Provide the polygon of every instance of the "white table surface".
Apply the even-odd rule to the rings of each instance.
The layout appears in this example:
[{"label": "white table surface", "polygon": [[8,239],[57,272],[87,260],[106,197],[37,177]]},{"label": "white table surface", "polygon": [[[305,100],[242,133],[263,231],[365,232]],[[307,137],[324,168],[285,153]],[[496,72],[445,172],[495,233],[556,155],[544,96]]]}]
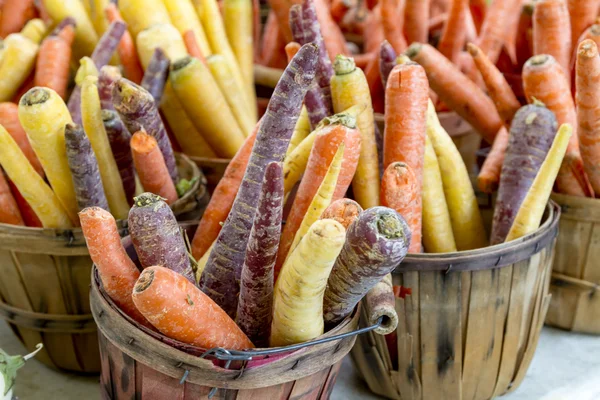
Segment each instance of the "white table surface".
[{"label": "white table surface", "polygon": [[[500,398],[504,400],[600,400],[600,337],[570,333],[546,327],[543,331],[533,362],[522,385],[515,392]],[[66,400],[99,399],[98,377],[84,377],[56,372],[33,360],[27,363],[19,372],[15,393],[22,400]],[[337,383],[330,400],[353,400],[360,399],[369,400],[384,399],[370,393],[368,389],[355,372],[349,359],[346,359],[339,374]],[[10,354],[25,353],[24,349],[4,321],[0,321],[0,347]]]}]

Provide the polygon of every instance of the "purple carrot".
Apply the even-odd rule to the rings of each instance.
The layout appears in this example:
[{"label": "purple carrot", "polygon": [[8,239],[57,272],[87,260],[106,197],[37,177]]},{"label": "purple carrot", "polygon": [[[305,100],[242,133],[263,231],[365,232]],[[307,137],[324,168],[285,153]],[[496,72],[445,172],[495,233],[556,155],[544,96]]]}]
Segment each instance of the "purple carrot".
[{"label": "purple carrot", "polygon": [[310,124],[312,129],[315,129],[319,123],[325,118],[329,116],[327,109],[326,101],[321,90],[319,88],[315,82],[307,92],[304,100],[306,108],[308,113]]},{"label": "purple carrot", "polygon": [[112,88],[115,82],[122,77],[121,73],[118,67],[107,65],[102,67],[98,78],[98,88],[101,105],[102,110],[115,110],[112,102]]},{"label": "purple carrot", "polygon": [[[98,42],[91,56],[91,58],[98,70],[107,65],[116,50],[121,39],[126,29],[126,23],[119,21],[114,21],[107,29]],[[67,104],[69,110],[73,120],[76,124],[81,124],[81,89],[78,84],[73,90]]]},{"label": "purple carrot", "polygon": [[177,221],[170,207],[160,196],[150,193],[144,193],[134,198],[134,204],[129,213],[128,220],[129,232],[135,249],[142,267],[161,266],[168,268],[182,275],[192,283],[196,284],[194,273],[192,268],[183,236]]},{"label": "purple carrot", "polygon": [[387,40],[385,40],[381,43],[379,55],[380,59],[380,73],[384,89],[387,84],[387,79],[391,71],[396,64],[396,58],[397,56],[393,48]]},{"label": "purple carrot", "polygon": [[302,16],[302,6],[299,4],[294,4],[290,9],[289,23],[292,34],[293,39],[300,44],[304,44],[304,36]]},{"label": "purple carrot", "polygon": [[411,232],[404,218],[398,213],[390,208],[377,206],[364,211],[348,228],[346,236],[346,241],[335,263],[328,280],[323,303],[325,323],[329,326],[337,324],[352,312],[358,302],[380,281],[397,267],[404,258],[409,248],[411,237]]},{"label": "purple carrot", "polygon": [[103,186],[96,157],[89,140],[81,126],[73,124],[66,124],[64,135],[67,158],[75,190],[76,199],[80,211],[87,207],[99,207],[109,211],[109,207]]},{"label": "purple carrot", "polygon": [[374,125],[374,132],[375,138],[378,154],[378,162],[380,175],[380,179],[383,175],[385,170],[383,162],[384,148],[383,149],[384,138],[382,132],[376,122]]},{"label": "purple carrot", "polygon": [[141,84],[141,86],[151,94],[156,104],[159,104],[164,91],[165,86],[169,71],[170,61],[165,52],[159,47],[157,47],[154,52],[144,74]]},{"label": "purple carrot", "polygon": [[66,17],[58,24],[50,34],[50,36],[57,36],[66,26],[70,25],[74,27],[76,27],[76,20],[72,17]]},{"label": "purple carrot", "polygon": [[128,202],[133,205],[133,197],[135,194],[136,185],[135,178],[135,170],[130,146],[131,134],[126,128],[116,112],[112,110],[102,110],[102,116],[103,122],[114,158],[118,168]]},{"label": "purple carrot", "polygon": [[316,67],[318,48],[313,44],[308,44],[303,46],[290,62],[277,84],[259,128],[256,139],[242,182],[231,210],[223,226],[208,260],[202,276],[201,288],[208,295],[233,318],[237,309],[239,285],[248,239],[256,211],[266,166],[273,161],[282,161],[299,115],[303,99],[314,78]]},{"label": "purple carrot", "polygon": [[239,300],[236,317],[236,323],[257,347],[268,347],[272,316],[272,311],[274,276],[274,270],[281,230],[283,194],[283,174],[281,164],[276,162],[271,162],[267,166],[254,222],[249,237],[245,259],[242,269]]},{"label": "purple carrot", "polygon": [[157,140],[160,149],[170,174],[174,182],[177,183],[178,174],[174,155],[172,147],[158,109],[151,94],[146,90],[140,86],[124,78],[120,78],[113,87],[113,105],[130,133],[134,133],[143,129]]},{"label": "purple carrot", "polygon": [[492,245],[504,242],[518,211],[534,180],[551,146],[557,131],[557,122],[554,113],[539,103],[534,103],[520,108],[515,115],[511,124],[508,143],[502,167],[498,192],[493,218],[491,240]]},{"label": "purple carrot", "polygon": [[304,43],[315,43],[319,49],[319,58],[316,73],[316,82],[323,92],[325,100],[329,108],[329,114],[332,114],[333,109],[331,102],[330,80],[334,74],[333,68],[322,36],[321,29],[317,16],[316,9],[313,0],[304,0],[302,7],[302,20],[304,36]]}]

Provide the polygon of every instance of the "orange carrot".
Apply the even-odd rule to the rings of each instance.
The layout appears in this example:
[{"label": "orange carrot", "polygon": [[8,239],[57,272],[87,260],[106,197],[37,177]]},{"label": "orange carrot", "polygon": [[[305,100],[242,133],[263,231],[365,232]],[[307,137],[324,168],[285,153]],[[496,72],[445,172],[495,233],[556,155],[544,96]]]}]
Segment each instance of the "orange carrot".
[{"label": "orange carrot", "polygon": [[4,0],[1,10],[0,19],[0,37],[4,38],[9,34],[19,32],[30,19],[35,18],[36,11],[34,3],[34,0]]},{"label": "orange carrot", "polygon": [[218,305],[187,279],[176,272],[161,266],[152,266],[144,270],[135,285],[132,297],[134,303],[138,309],[160,332],[169,337],[189,344],[207,349],[218,347],[239,350],[248,349],[254,347],[248,338],[229,316]]},{"label": "orange carrot", "polygon": [[288,64],[290,61],[295,55],[299,50],[302,46],[297,42],[292,42],[288,43],[285,47],[285,48]]},{"label": "orange carrot", "polygon": [[246,169],[247,164],[251,154],[260,122],[259,122],[250,136],[249,136],[228,165],[223,176],[214,190],[205,211],[200,221],[192,242],[192,255],[197,260],[201,258],[217,237],[221,229],[221,225],[227,217],[234,201]]},{"label": "orange carrot", "polygon": [[487,8],[487,4],[486,0],[469,0],[469,7],[477,32],[481,32],[481,28],[486,16]]},{"label": "orange carrot", "polygon": [[139,131],[134,134],[131,140],[131,147],[134,164],[141,183],[145,191],[153,193],[164,198],[167,204],[171,204],[178,199],[177,191],[165,163],[164,158],[158,146],[156,139],[142,131]]},{"label": "orange carrot", "polygon": [[422,231],[422,199],[419,180],[410,166],[402,162],[392,162],[386,169],[382,177],[381,194],[380,196],[382,205],[393,209],[402,215],[411,229],[412,237],[409,249],[409,253],[420,253],[422,249],[421,243]]},{"label": "orange carrot", "polygon": [[385,39],[385,35],[382,20],[381,9],[381,5],[379,2],[373,10],[369,12],[365,25],[365,29],[363,34],[364,40],[364,52],[372,54],[378,50],[381,44]]},{"label": "orange carrot", "polygon": [[480,35],[477,40],[477,44],[488,57],[492,63],[496,63],[500,54],[506,36],[506,32],[514,14],[520,11],[519,5],[521,0],[500,0],[492,2],[485,14],[485,18],[481,27]]},{"label": "orange carrot", "polygon": [[340,223],[347,229],[363,210],[361,206],[353,200],[345,198],[339,199],[331,203],[323,212],[320,219],[333,219]]},{"label": "orange carrot", "polygon": [[73,25],[67,25],[56,35],[52,35],[45,38],[40,46],[37,59],[34,82],[34,86],[40,86],[47,87],[54,90],[64,99],[66,99],[66,95],[71,57],[71,48],[75,35],[75,31]]},{"label": "orange carrot", "polygon": [[567,79],[562,68],[552,56],[543,54],[535,56],[528,60],[523,69],[523,88],[528,101],[531,102],[535,99],[539,100],[555,114],[558,124],[569,123],[573,128],[574,132],[570,139],[568,149],[556,181],[557,190],[561,193],[579,196],[588,196],[592,193],[591,186],[583,171],[583,164],[579,148],[578,134],[575,132],[577,119],[573,100]]},{"label": "orange carrot", "polygon": [[385,90],[382,82],[380,70],[380,60],[376,53],[364,70],[365,76],[368,84],[373,106],[373,111],[377,113],[383,113],[385,105],[384,98],[384,94]]},{"label": "orange carrot", "polygon": [[90,207],[80,211],[79,216],[82,230],[85,237],[90,256],[97,268],[104,289],[109,296],[122,311],[139,323],[148,326],[150,325],[134,304],[132,297],[133,288],[140,274],[137,268],[124,250],[114,217],[107,211],[98,207]]},{"label": "orange carrot", "polygon": [[458,57],[462,50],[464,45],[466,34],[466,20],[468,9],[468,0],[452,0],[449,16],[444,26],[440,40],[438,44],[438,50],[449,59],[456,64],[458,61]]},{"label": "orange carrot", "polygon": [[341,143],[345,143],[345,148],[341,170],[337,182],[332,201],[344,197],[354,175],[358,161],[361,139],[360,132],[355,127],[355,123],[349,122],[347,127],[342,120],[338,122],[324,127],[317,133],[304,174],[305,179],[302,179],[289,214],[286,219],[279,246],[277,260],[275,268],[275,276],[277,276],[286,258],[298,230],[312,200],[316,194],[324,178],[337,150]]},{"label": "orange carrot", "polygon": [[577,40],[577,41],[573,43],[573,50],[570,65],[572,72],[575,66],[577,55],[577,51],[580,45],[584,40],[589,39],[593,40],[597,46],[600,45],[600,18],[598,18],[594,24],[590,26],[586,29],[584,31]]},{"label": "orange carrot", "polygon": [[293,4],[298,4],[300,1],[288,0],[267,0],[270,8],[269,16],[266,23],[264,31],[266,34],[269,23],[269,19],[272,18],[276,21],[275,23],[280,26],[283,42],[287,43],[293,40],[291,30],[289,24],[289,19],[290,9]]},{"label": "orange carrot", "polygon": [[398,6],[396,0],[380,0],[381,8],[381,17],[384,34],[385,39],[390,43],[398,55],[406,49],[407,44],[403,34],[402,21],[399,17]]},{"label": "orange carrot", "polygon": [[[554,57],[558,63],[562,66],[566,76],[570,76],[571,43],[569,13],[566,5],[563,0],[540,0],[535,3],[533,15],[533,55],[548,54]],[[570,80],[568,80],[569,85],[570,87]],[[573,137],[577,137],[574,133]]]},{"label": "orange carrot", "polygon": [[403,32],[408,44],[415,42],[426,43],[428,39],[428,26],[430,6],[430,0],[405,0],[404,9],[404,23]]},{"label": "orange carrot", "polygon": [[26,133],[22,127],[18,117],[18,107],[16,104],[8,102],[0,103],[0,123],[8,132],[13,138],[23,153],[27,158],[31,164],[40,175],[44,177],[44,171],[41,164],[32,148]]},{"label": "orange carrot", "polygon": [[43,227],[42,223],[33,210],[29,204],[20,193],[17,187],[12,181],[8,180],[8,184],[18,207],[23,220],[25,225],[29,227],[41,228]]},{"label": "orange carrot", "polygon": [[377,55],[377,54],[378,53],[375,52],[371,53],[367,53],[357,54],[353,55],[354,60],[357,67],[362,69],[365,70],[369,64]]},{"label": "orange carrot", "polygon": [[508,128],[514,115],[521,106],[513,91],[501,72],[493,65],[489,59],[476,45],[469,43],[467,47],[486,85],[488,92],[505,124]]},{"label": "orange carrot", "polygon": [[[132,36],[128,31],[126,31],[121,38],[117,51],[119,56],[120,62],[123,67],[126,78],[138,84],[140,84],[143,78],[144,72],[139,59]],[[105,10],[106,16],[110,24],[116,21],[124,21],[118,9],[115,4],[111,2],[108,5]]]},{"label": "orange carrot", "polygon": [[517,69],[520,71],[525,62],[533,55],[532,24],[533,8],[534,10],[533,0],[526,0],[522,7],[517,27],[517,32],[515,38],[515,53],[517,65]]},{"label": "orange carrot", "polygon": [[329,7],[325,0],[304,0],[305,2],[309,1],[314,3],[317,14],[318,21],[321,28],[321,33],[329,56],[332,62],[338,54],[346,55],[350,55],[350,52],[348,48],[343,34],[338,26],[331,16]]},{"label": "orange carrot", "polygon": [[15,225],[24,225],[24,222],[15,199],[12,194],[3,171],[0,171],[0,223],[3,223]]},{"label": "orange carrot", "polygon": [[573,51],[577,51],[578,45],[577,40],[586,29],[593,24],[598,14],[600,4],[600,0],[567,0],[567,2],[570,20],[571,34],[571,42],[573,47]]},{"label": "orange carrot", "polygon": [[262,45],[260,61],[261,64],[274,68],[285,68],[286,64],[285,58],[281,56],[282,51],[284,52],[286,42],[283,36],[274,12],[271,11],[268,16],[265,25],[262,41]]},{"label": "orange carrot", "polygon": [[196,40],[196,36],[194,30],[189,30],[184,33],[183,38],[184,43],[188,52],[191,56],[196,58],[206,65],[207,63],[205,58],[200,49]]},{"label": "orange carrot", "polygon": [[503,126],[499,131],[489,152],[483,164],[477,179],[479,190],[485,193],[491,193],[498,189],[501,170],[508,142],[509,136],[507,129]]}]

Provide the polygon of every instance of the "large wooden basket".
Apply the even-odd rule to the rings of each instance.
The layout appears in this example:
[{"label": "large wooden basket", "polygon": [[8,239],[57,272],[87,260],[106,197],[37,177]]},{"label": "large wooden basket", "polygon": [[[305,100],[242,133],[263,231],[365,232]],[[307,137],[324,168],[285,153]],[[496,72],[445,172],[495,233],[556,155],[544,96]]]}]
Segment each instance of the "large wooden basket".
[{"label": "large wooden basket", "polygon": [[510,392],[519,386],[531,362],[550,301],[549,280],[560,210],[555,203],[549,202],[543,226],[533,234],[518,240],[478,250],[446,254],[409,254],[393,274],[394,284],[412,289],[412,294],[403,299],[397,298],[396,309],[400,319],[397,330],[397,358],[392,360],[384,340],[368,335],[359,338],[351,354],[356,366],[372,391],[387,398],[406,400],[485,400]]},{"label": "large wooden basket", "polygon": [[[97,329],[90,311],[89,300],[90,274],[92,263],[80,228],[67,230],[32,228],[0,224],[0,316],[8,322],[14,332],[29,351],[33,351],[38,343],[44,343],[44,349],[35,357],[50,367],[74,372],[95,373],[100,372],[100,359],[98,349]],[[199,218],[208,201],[204,178],[194,163],[184,156],[178,154],[178,165],[181,177],[189,179],[197,178],[192,189],[171,206],[179,219]],[[126,224],[119,222],[122,236],[127,234]]]},{"label": "large wooden basket", "polygon": [[550,289],[553,297],[546,320],[547,324],[560,328],[585,333],[600,334],[600,200],[566,195],[553,194],[552,198],[560,205],[562,210],[559,233],[557,242]]}]

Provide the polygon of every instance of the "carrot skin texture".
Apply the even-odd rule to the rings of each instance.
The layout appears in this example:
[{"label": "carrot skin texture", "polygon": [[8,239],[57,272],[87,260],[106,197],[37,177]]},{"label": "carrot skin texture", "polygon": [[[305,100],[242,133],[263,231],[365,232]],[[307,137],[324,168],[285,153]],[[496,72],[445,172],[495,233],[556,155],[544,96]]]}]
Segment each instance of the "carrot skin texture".
[{"label": "carrot skin texture", "polygon": [[25,131],[21,125],[18,115],[18,107],[16,103],[4,102],[0,104],[0,123],[8,132],[13,138],[30,163],[42,177],[45,174],[41,164],[32,147]]},{"label": "carrot skin texture", "polygon": [[131,135],[115,111],[107,110],[102,110],[102,117],[103,123],[106,131],[112,152],[119,171],[127,199],[130,205],[133,203],[133,197],[135,193],[135,172],[130,145]]},{"label": "carrot skin texture", "polygon": [[533,14],[533,52],[535,55],[546,54],[552,55],[562,67],[566,75],[570,75],[570,61],[572,52],[571,31],[568,9],[566,3],[562,0],[540,0],[535,3]]},{"label": "carrot skin texture", "polygon": [[157,47],[154,52],[141,82],[141,86],[151,94],[154,100],[155,104],[161,104],[161,100],[167,80],[170,65],[170,61],[165,52],[159,47]]},{"label": "carrot skin texture", "polygon": [[502,166],[504,159],[509,137],[507,129],[503,126],[498,133],[486,158],[482,166],[477,179],[478,183],[478,187],[481,192],[490,194],[497,190],[499,185]]},{"label": "carrot skin texture", "polygon": [[325,210],[319,219],[334,219],[347,229],[354,220],[364,211],[358,203],[350,199],[344,198],[333,201]]},{"label": "carrot skin texture", "polygon": [[170,207],[157,195],[150,193],[144,193],[134,199],[134,204],[129,213],[128,220],[129,231],[137,254],[143,268],[160,265],[180,274],[195,285],[195,278],[186,250],[185,242],[176,219]]},{"label": "carrot skin texture", "polygon": [[536,105],[528,105],[521,108],[516,114],[511,127],[509,139],[503,164],[493,220],[491,238],[492,245],[504,242],[522,202],[530,188],[532,183],[552,144],[557,130],[557,122],[553,112],[544,107]]},{"label": "carrot skin texture", "polygon": [[274,277],[273,272],[276,259],[281,227],[283,200],[283,171],[280,163],[272,162],[267,166],[255,218],[248,242],[246,254],[241,276],[239,301],[236,316],[236,323],[257,347],[267,347],[271,329]]},{"label": "carrot skin texture", "polygon": [[[119,60],[123,68],[126,78],[138,84],[141,82],[144,72],[137,54],[134,42],[130,32],[126,30],[121,38],[117,49],[119,56]],[[105,11],[107,18],[110,23],[117,21],[124,21],[115,3],[111,3],[106,7]]]},{"label": "carrot skin texture", "polygon": [[51,35],[44,39],[41,44],[38,52],[34,80],[34,86],[43,86],[48,87],[54,90],[64,99],[66,95],[71,57],[71,48],[74,38],[74,26],[69,24],[62,31],[55,35]]},{"label": "carrot skin texture", "polygon": [[346,233],[346,241],[335,263],[328,280],[323,302],[325,325],[334,326],[350,314],[357,304],[372,287],[398,266],[407,254],[411,239],[411,232],[404,218],[394,210],[384,207],[374,207],[363,212],[349,227]]},{"label": "carrot skin texture", "polygon": [[399,21],[399,16],[398,3],[393,0],[382,0],[379,2],[380,6],[381,22],[384,34],[384,39],[389,42],[397,53],[403,52],[406,48],[407,44],[402,31],[402,20]]},{"label": "carrot skin texture", "polygon": [[466,18],[468,10],[468,0],[452,0],[448,18],[445,24],[437,47],[440,52],[454,63],[456,64],[459,60],[459,55],[463,49],[466,37],[466,32],[467,28],[466,23]]},{"label": "carrot skin texture", "polygon": [[25,225],[25,224],[17,203],[12,193],[3,171],[0,171],[0,223],[16,225]]},{"label": "carrot skin texture", "polygon": [[571,43],[575,51],[578,45],[578,40],[581,35],[587,28],[593,24],[598,14],[600,4],[600,0],[566,0],[570,18],[571,38]]},{"label": "carrot skin texture", "polygon": [[11,180],[7,180],[12,193],[20,211],[22,217],[25,225],[29,227],[33,227],[40,228],[44,226],[37,216],[35,212],[19,191],[16,185]]},{"label": "carrot skin texture", "polygon": [[404,7],[404,35],[406,38],[407,43],[411,43],[415,42],[426,43],[428,39],[428,28],[430,0],[406,0]]},{"label": "carrot skin texture", "polygon": [[186,279],[173,271],[160,266],[152,266],[142,272],[134,288],[132,297],[135,305],[146,318],[162,333],[171,338],[196,346],[208,349],[218,347],[240,350],[249,349],[254,347],[252,343],[230,317],[225,313],[207,296]]},{"label": "carrot skin texture", "polygon": [[98,91],[100,99],[101,105],[101,110],[115,110],[112,102],[112,89],[116,81],[122,77],[118,67],[109,66],[105,66],[100,69],[100,73],[98,77]]},{"label": "carrot skin texture", "polygon": [[503,46],[507,30],[510,25],[512,14],[520,10],[518,5],[521,0],[494,0],[488,8],[481,29],[479,36],[476,43],[487,56],[494,65],[497,62]]},{"label": "carrot skin texture", "polygon": [[178,174],[173,150],[157,107],[150,93],[143,88],[126,79],[122,78],[117,81],[113,87],[113,104],[121,119],[127,128],[129,132],[136,132],[143,129],[156,139],[161,150],[171,177],[177,183]]},{"label": "carrot skin texture", "polygon": [[77,201],[80,211],[88,207],[98,207],[110,211],[102,183],[97,161],[90,142],[81,126],[71,124],[67,124],[65,128],[65,134],[66,153],[73,181]]},{"label": "carrot skin texture", "polygon": [[[242,266],[252,222],[254,218],[266,165],[272,161],[282,161],[285,154],[297,120],[307,88],[313,81],[316,68],[317,47],[311,43],[302,47],[285,70],[275,90],[259,129],[250,159],[236,199],[213,248],[203,274],[202,290],[220,305],[229,315],[233,315],[237,308],[237,296]],[[224,255],[228,262],[223,262]]]},{"label": "carrot skin texture", "polygon": [[379,54],[380,61],[379,62],[380,73],[383,87],[386,88],[388,78],[392,70],[396,64],[397,55],[390,43],[387,40],[381,43]]},{"label": "carrot skin texture", "polygon": [[1,6],[0,23],[0,37],[5,38],[8,34],[20,32],[27,21],[35,16],[35,9],[34,0],[5,0]]}]

